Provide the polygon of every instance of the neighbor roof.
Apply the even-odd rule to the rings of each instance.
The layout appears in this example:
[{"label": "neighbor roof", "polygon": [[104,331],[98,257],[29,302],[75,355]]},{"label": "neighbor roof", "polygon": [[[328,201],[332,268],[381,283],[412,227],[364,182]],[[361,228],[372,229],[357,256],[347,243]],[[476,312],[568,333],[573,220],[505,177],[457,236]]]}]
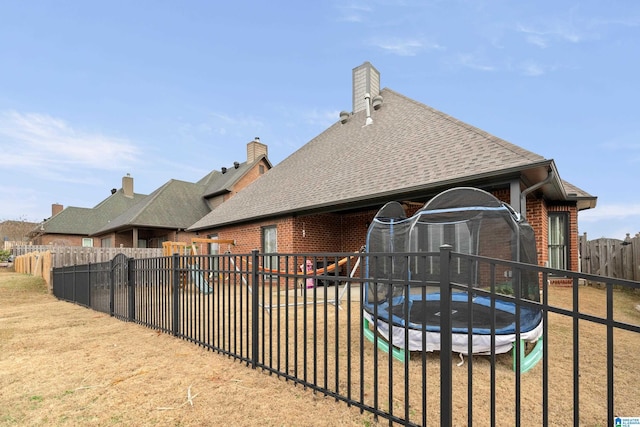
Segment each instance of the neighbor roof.
[{"label": "neighbor roof", "polygon": [[254,164],[264,159],[270,167],[270,163],[266,156],[261,156],[251,163],[246,162],[240,163],[235,162],[234,167],[224,168],[224,173],[220,171],[213,171],[198,182],[207,184],[204,193],[204,197],[211,197],[232,191],[233,185],[237,182],[248,172],[249,172]]},{"label": "neighbor roof", "polygon": [[205,185],[177,180],[171,180],[118,216],[112,219],[102,227],[91,234],[96,235],[102,234],[120,229],[134,227],[184,229],[207,214],[210,210],[203,196]]},{"label": "neighbor roof", "polygon": [[105,225],[111,218],[115,217],[135,204],[146,197],[146,195],[133,193],[133,197],[126,197],[123,190],[119,189],[101,202],[93,208],[67,207],[57,214],[48,219],[34,229],[35,233],[60,234],[88,235]]},{"label": "neighbor roof", "polygon": [[[383,98],[381,109],[370,112],[373,123],[365,126],[366,110],[350,115],[345,123],[337,122],[273,168],[266,174],[191,226],[191,231],[286,214],[302,214],[338,206],[348,207],[368,201],[399,197],[471,180],[501,176],[517,176],[519,171],[537,168],[545,174],[548,169],[556,170],[553,161],[497,137],[389,89],[385,88],[379,93]],[[567,197],[558,177],[552,184],[556,197]]]}]

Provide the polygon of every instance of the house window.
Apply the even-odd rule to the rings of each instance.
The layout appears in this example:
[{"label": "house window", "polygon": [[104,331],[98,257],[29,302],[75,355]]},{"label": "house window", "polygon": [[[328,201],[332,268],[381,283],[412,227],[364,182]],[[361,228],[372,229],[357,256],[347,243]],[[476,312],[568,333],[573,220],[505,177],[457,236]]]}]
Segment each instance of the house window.
[{"label": "house window", "polygon": [[265,169],[264,165],[259,165],[259,174],[261,175],[265,173]]},{"label": "house window", "polygon": [[550,268],[559,269],[568,269],[568,251],[567,244],[568,240],[567,236],[568,222],[568,218],[567,213],[549,213],[548,241],[549,265]]},{"label": "house window", "polygon": [[82,247],[93,247],[93,239],[91,238],[83,238],[82,241]]},{"label": "house window", "polygon": [[[277,253],[277,226],[268,226],[262,228],[262,253]],[[264,257],[264,267],[268,269],[278,269],[278,263],[277,256]]]},{"label": "house window", "polygon": [[112,247],[113,247],[112,243],[112,239],[109,237],[107,238],[105,238],[101,239],[101,247],[107,248]]},{"label": "house window", "polygon": [[[220,247],[219,243],[208,243],[208,253],[211,255],[218,255],[220,252]],[[219,271],[219,257],[211,257],[211,270]],[[215,240],[219,239],[218,234],[207,235],[209,239]]]}]

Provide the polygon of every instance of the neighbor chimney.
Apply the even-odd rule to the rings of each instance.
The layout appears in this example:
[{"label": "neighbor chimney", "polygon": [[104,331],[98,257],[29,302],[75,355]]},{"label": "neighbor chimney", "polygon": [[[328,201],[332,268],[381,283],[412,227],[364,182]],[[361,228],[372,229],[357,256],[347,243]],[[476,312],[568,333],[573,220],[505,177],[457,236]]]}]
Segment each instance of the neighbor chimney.
[{"label": "neighbor chimney", "polygon": [[256,160],[262,156],[267,157],[268,150],[266,145],[260,142],[260,137],[255,137],[253,141],[249,142],[247,145],[247,162],[248,164],[252,163]]},{"label": "neighbor chimney", "polygon": [[122,178],[122,186],[123,192],[125,197],[133,198],[134,194],[133,183],[133,179],[130,175],[128,172],[126,176]]},{"label": "neighbor chimney", "polygon": [[52,204],[52,216],[54,216],[61,212],[64,208],[63,205],[57,203],[53,203],[55,204]]},{"label": "neighbor chimney", "polygon": [[[380,94],[380,74],[376,68],[369,62],[364,62],[363,64],[353,69],[352,75],[353,77],[353,113],[365,110],[370,101]],[[365,94],[369,94],[369,99],[365,101]]]}]

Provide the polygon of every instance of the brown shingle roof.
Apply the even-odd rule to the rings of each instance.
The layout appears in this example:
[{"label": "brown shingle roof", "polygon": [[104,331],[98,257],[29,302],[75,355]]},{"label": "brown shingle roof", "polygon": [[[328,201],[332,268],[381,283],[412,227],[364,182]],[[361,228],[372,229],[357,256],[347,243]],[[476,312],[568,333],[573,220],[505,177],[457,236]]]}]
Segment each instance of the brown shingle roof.
[{"label": "brown shingle roof", "polygon": [[407,194],[451,182],[463,181],[471,177],[496,175],[498,171],[511,171],[552,162],[539,155],[508,142],[423,104],[388,89],[383,89],[380,94],[385,98],[382,107],[371,114],[373,123],[365,127],[365,110],[352,115],[346,123],[337,122],[273,168],[265,175],[190,227],[193,230],[295,212],[299,213],[336,205],[346,206],[357,201]]},{"label": "brown shingle roof", "polygon": [[563,184],[567,193],[569,200],[575,200],[577,204],[579,210],[587,209],[591,209],[595,208],[597,202],[597,198],[591,195],[585,191],[578,187],[573,184],[563,180]]}]

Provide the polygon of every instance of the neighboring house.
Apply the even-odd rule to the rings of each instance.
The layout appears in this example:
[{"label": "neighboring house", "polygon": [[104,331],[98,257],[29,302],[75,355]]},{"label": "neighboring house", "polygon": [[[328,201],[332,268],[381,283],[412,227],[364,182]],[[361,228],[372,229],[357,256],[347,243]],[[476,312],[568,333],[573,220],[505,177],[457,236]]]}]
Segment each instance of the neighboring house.
[{"label": "neighboring house", "polygon": [[242,163],[236,162],[229,168],[223,167],[220,171],[214,170],[195,183],[172,179],[149,195],[135,194],[133,190],[133,177],[124,176],[122,190],[112,190],[112,195],[93,208],[63,207],[57,204],[52,205],[52,217],[37,226],[30,234],[34,244],[47,245],[114,247],[139,247],[160,248],[165,240],[189,242],[197,233],[184,230],[210,212],[214,207],[219,206],[272,167],[267,155],[267,146],[257,138],[247,144],[247,161]]},{"label": "neighboring house", "polygon": [[365,244],[368,225],[380,207],[390,200],[402,201],[410,215],[440,191],[457,186],[472,186],[489,191],[524,215],[536,230],[539,264],[565,269],[578,270],[578,211],[595,207],[596,197],[561,179],[555,162],[515,145],[387,88],[380,90],[380,74],[369,62],[353,69],[353,113],[342,112],[338,121],[276,166],[267,174],[190,226],[188,230],[204,236],[237,240],[235,252],[246,253],[255,248],[263,252],[297,253],[301,252],[356,251]]},{"label": "neighboring house", "polygon": [[128,175],[122,178],[122,189],[111,189],[111,195],[105,199],[93,208],[65,207],[59,204],[52,204],[52,216],[34,228],[29,234],[34,245],[79,246],[91,247],[100,246],[90,235],[96,230],[102,227],[111,219],[117,216],[146,197],[146,195],[134,193],[133,186],[133,178]]},{"label": "neighboring house", "polygon": [[267,146],[256,139],[247,144],[247,161],[242,163],[236,162],[229,168],[224,167],[219,171],[212,171],[196,183],[175,180],[171,180],[119,215],[112,218],[97,229],[92,230],[90,234],[101,242],[100,246],[104,247],[115,246],[160,248],[164,241],[183,241],[187,243],[197,234],[184,231],[192,224],[208,214],[211,210],[233,197],[236,193],[261,176],[272,167],[267,156]]}]

